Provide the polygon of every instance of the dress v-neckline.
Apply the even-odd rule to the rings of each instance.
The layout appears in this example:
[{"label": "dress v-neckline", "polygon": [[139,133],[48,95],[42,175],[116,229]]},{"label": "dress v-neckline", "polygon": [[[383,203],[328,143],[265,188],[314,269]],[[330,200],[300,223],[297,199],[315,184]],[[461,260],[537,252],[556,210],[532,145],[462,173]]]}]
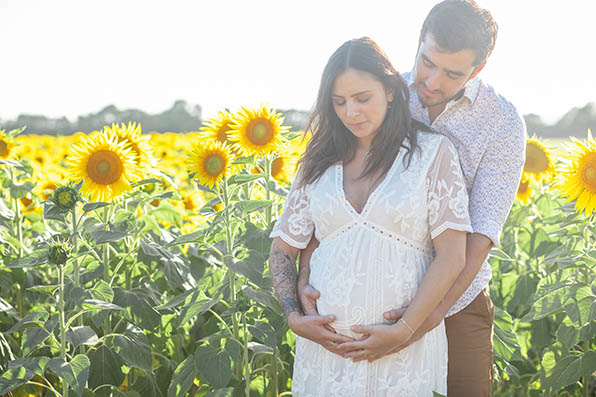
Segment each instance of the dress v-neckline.
[{"label": "dress v-neckline", "polygon": [[390,168],[387,172],[382,181],[371,191],[364,204],[361,211],[359,213],[349,200],[344,188],[343,175],[343,162],[341,161],[336,164],[337,170],[336,174],[337,180],[337,184],[343,203],[349,210],[351,212],[357,216],[361,217],[366,214],[370,205],[376,195],[389,180],[395,168],[397,161],[403,151],[401,149],[396,156]]}]

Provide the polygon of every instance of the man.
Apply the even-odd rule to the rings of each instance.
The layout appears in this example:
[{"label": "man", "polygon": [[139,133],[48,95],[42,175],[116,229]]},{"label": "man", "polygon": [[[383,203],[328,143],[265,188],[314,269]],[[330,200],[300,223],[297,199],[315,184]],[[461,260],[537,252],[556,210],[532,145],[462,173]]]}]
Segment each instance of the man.
[{"label": "man", "polygon": [[[495,44],[497,27],[489,12],[480,8],[472,1],[447,0],[438,4],[430,11],[421,30],[419,46],[413,71],[403,76],[410,89],[410,107],[413,117],[429,125],[436,131],[449,137],[458,151],[470,199],[469,211],[474,232],[467,236],[466,266],[444,299],[414,334],[408,343],[414,342],[445,319],[449,348],[448,396],[489,396],[492,382],[492,332],[494,312],[487,288],[492,273],[486,258],[491,248],[498,245],[500,232],[514,200],[523,167],[525,148],[525,125],[513,105],[476,77],[482,69]],[[333,315],[319,316],[316,310],[316,300],[320,295],[308,283],[310,255],[318,243],[314,240],[301,254],[297,289],[304,314],[285,312],[292,315],[292,330],[345,357],[350,357],[350,353],[340,345],[350,338],[335,333],[330,324],[335,320]],[[388,321],[397,321],[406,308],[396,309],[384,314]],[[284,306],[298,308],[298,301],[289,294]],[[394,352],[407,346],[401,345]]]}]

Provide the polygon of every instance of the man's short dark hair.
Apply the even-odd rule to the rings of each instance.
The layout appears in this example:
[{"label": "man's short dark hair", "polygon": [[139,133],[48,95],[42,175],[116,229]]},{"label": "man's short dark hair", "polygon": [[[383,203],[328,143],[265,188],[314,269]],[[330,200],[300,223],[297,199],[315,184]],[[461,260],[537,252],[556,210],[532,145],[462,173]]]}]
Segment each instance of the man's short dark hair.
[{"label": "man's short dark hair", "polygon": [[474,66],[480,65],[488,58],[494,47],[498,31],[498,27],[489,11],[481,8],[472,0],[445,0],[433,7],[429,13],[423,24],[420,37],[424,41],[427,34],[431,34],[434,40],[441,49],[448,52],[457,52],[463,50],[470,49],[474,51],[476,55]]}]

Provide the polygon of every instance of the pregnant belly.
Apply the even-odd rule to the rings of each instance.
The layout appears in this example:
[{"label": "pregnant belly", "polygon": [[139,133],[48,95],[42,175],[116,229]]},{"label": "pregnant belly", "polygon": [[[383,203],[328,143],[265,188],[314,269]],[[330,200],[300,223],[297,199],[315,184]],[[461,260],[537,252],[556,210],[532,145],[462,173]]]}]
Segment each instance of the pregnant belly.
[{"label": "pregnant belly", "polygon": [[415,294],[418,284],[418,278],[415,272],[404,271],[403,267],[393,261],[372,261],[368,258],[362,258],[357,254],[346,255],[336,249],[330,252],[317,249],[311,259],[310,284],[319,291],[321,295],[317,302],[317,309],[321,315],[332,314],[336,316],[336,321],[332,326],[341,333],[348,334],[351,326],[358,324],[374,324],[383,322],[382,314],[387,310],[406,306]]}]

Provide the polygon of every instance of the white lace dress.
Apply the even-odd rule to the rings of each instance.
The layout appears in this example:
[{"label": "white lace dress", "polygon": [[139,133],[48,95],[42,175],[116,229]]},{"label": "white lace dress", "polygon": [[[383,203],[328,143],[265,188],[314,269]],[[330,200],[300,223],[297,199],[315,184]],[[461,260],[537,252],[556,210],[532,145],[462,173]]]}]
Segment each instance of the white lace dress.
[{"label": "white lace dress", "polygon": [[[311,257],[310,283],[322,294],[317,303],[319,314],[334,314],[338,320],[331,325],[340,333],[356,337],[350,330],[352,325],[383,323],[383,311],[406,306],[412,300],[433,257],[432,239],[448,228],[471,232],[468,210],[468,198],[456,151],[448,139],[438,134],[419,133],[420,151],[413,156],[410,166],[406,169],[403,162],[404,150],[400,152],[381,184],[374,190],[360,214],[347,202],[343,188],[343,170],[341,162],[331,166],[318,181],[299,189],[293,184],[281,215],[271,234],[298,248],[305,248],[314,232],[320,244]],[[292,388],[293,396],[432,396],[434,391],[446,395],[447,359],[447,341],[443,323],[404,350],[370,363],[365,361],[356,363],[329,352],[320,345],[297,336]]]}]

